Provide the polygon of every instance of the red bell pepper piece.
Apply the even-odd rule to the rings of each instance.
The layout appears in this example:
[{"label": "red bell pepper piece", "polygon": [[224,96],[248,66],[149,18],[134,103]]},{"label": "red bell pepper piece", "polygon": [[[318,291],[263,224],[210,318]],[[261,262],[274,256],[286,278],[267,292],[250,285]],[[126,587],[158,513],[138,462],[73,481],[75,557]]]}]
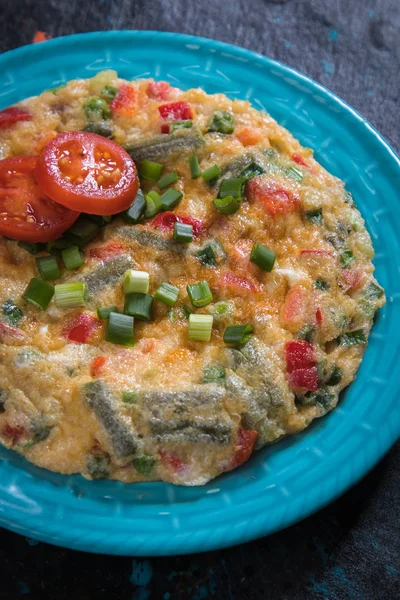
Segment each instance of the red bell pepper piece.
[{"label": "red bell pepper piece", "polygon": [[362,270],[351,268],[343,269],[342,274],[344,280],[349,290],[353,290],[358,288],[361,284],[363,279],[364,273]]},{"label": "red bell pepper piece", "polygon": [[20,426],[16,426],[14,427],[7,424],[3,430],[1,432],[4,437],[10,440],[10,441],[13,446],[17,444],[23,436],[25,432],[24,428]]},{"label": "red bell pepper piece", "polygon": [[163,119],[176,120],[189,120],[193,118],[193,113],[190,104],[186,102],[173,102],[171,103],[165,104],[158,107],[160,115]]},{"label": "red bell pepper piece", "polygon": [[297,285],[292,288],[288,293],[282,306],[281,311],[281,317],[285,325],[289,326],[299,324],[300,322],[304,322],[306,316],[305,313],[306,311],[307,293],[302,287]]},{"label": "red bell pepper piece", "polygon": [[0,111],[0,130],[6,129],[19,122],[32,120],[32,116],[29,111],[23,108],[16,106],[11,106]]},{"label": "red bell pepper piece", "polygon": [[260,287],[258,283],[249,278],[245,276],[239,275],[231,271],[226,271],[222,275],[217,283],[218,287],[229,290],[234,293],[238,295],[242,295],[246,296],[249,293],[254,293],[260,291]]},{"label": "red bell pepper piece", "polygon": [[310,166],[309,165],[301,155],[297,153],[294,153],[292,156],[292,160],[298,164],[304,166],[308,168],[310,168]]},{"label": "red bell pepper piece", "polygon": [[172,212],[169,211],[158,214],[152,221],[152,225],[166,231],[173,231],[175,222],[193,225],[193,233],[194,237],[198,237],[205,233],[206,229],[205,226],[201,220],[196,218],[190,217],[183,215],[178,215]]},{"label": "red bell pepper piece", "polygon": [[176,454],[166,450],[160,450],[161,463],[168,468],[174,471],[178,472],[182,472],[186,470],[187,466]]},{"label": "red bell pepper piece", "polygon": [[170,83],[163,81],[154,81],[150,82],[147,88],[147,93],[149,97],[154,99],[161,100],[167,100],[171,89]]},{"label": "red bell pepper piece", "polygon": [[291,387],[302,388],[306,389],[310,391],[316,391],[318,388],[318,373],[317,366],[316,366],[305,369],[299,369],[288,374],[289,383]]},{"label": "red bell pepper piece", "polygon": [[315,316],[317,325],[321,325],[323,321],[323,317],[321,309],[318,307],[316,311],[316,312]]},{"label": "red bell pepper piece", "polygon": [[250,457],[254,447],[258,434],[256,431],[240,428],[238,432],[238,437],[236,442],[235,451],[233,455],[230,463],[227,468],[223,469],[226,471],[230,471],[238,467],[247,461]]},{"label": "red bell pepper piece", "polygon": [[63,331],[64,336],[71,341],[79,343],[86,343],[89,339],[101,326],[100,320],[86,313],[78,313],[73,320],[68,322]]},{"label": "red bell pepper piece", "polygon": [[164,134],[169,134],[170,132],[170,125],[168,123],[165,123],[161,124],[161,133]]},{"label": "red bell pepper piece", "polygon": [[246,193],[250,201],[253,201],[262,203],[267,213],[273,217],[290,213],[296,211],[300,204],[300,200],[297,194],[285,189],[275,181],[262,176],[251,179],[246,186]]},{"label": "red bell pepper piece", "polygon": [[136,109],[136,89],[128,84],[121,84],[121,85],[116,96],[113,100],[110,105],[112,111],[116,114],[125,117],[130,117],[135,113]]},{"label": "red bell pepper piece", "polygon": [[317,364],[314,346],[305,340],[293,340],[285,344],[285,354],[287,371],[289,383],[293,387],[300,387],[312,391],[318,390],[318,379]]},{"label": "red bell pepper piece", "polygon": [[126,250],[126,246],[124,244],[116,243],[112,242],[104,246],[101,246],[90,249],[89,253],[90,257],[102,260],[107,260],[122,253]]},{"label": "red bell pepper piece", "polygon": [[90,373],[92,377],[96,377],[100,375],[103,367],[107,361],[107,358],[103,356],[98,356],[94,358],[93,358],[90,364]]}]

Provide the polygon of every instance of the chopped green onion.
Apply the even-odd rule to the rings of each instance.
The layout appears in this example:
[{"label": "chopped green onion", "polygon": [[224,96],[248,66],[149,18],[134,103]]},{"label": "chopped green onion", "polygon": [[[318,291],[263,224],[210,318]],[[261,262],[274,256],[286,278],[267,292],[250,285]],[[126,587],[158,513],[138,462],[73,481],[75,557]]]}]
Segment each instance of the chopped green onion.
[{"label": "chopped green onion", "polygon": [[318,224],[322,223],[323,218],[322,209],[323,208],[318,208],[318,209],[310,211],[306,211],[305,215],[306,217],[311,223]]},{"label": "chopped green onion", "polygon": [[223,198],[227,196],[232,196],[235,198],[243,198],[244,187],[247,180],[243,177],[236,177],[238,178],[225,179],[221,182],[218,197]]},{"label": "chopped green onion", "polygon": [[193,238],[193,227],[191,224],[187,224],[178,222],[175,222],[174,227],[173,236],[173,240],[184,243],[188,243],[192,242]]},{"label": "chopped green onion", "polygon": [[52,280],[56,279],[60,277],[60,270],[58,265],[57,260],[54,256],[46,256],[42,257],[36,258],[36,262],[40,275],[43,280]]},{"label": "chopped green onion", "polygon": [[4,314],[5,314],[12,325],[17,325],[23,317],[24,315],[23,311],[12,301],[14,300],[9,299],[4,302],[1,307]]},{"label": "chopped green onion", "polygon": [[232,196],[226,196],[223,198],[217,198],[213,200],[213,204],[217,211],[225,215],[233,214],[239,209],[241,202],[241,198],[236,198]]},{"label": "chopped green onion", "polygon": [[365,297],[369,299],[377,299],[381,298],[384,293],[384,291],[382,287],[371,281],[365,288],[364,293],[365,293]]},{"label": "chopped green onion", "polygon": [[101,94],[101,96],[105,98],[107,100],[113,100],[116,96],[118,92],[118,90],[115,86],[107,85],[102,89]]},{"label": "chopped green onion", "polygon": [[137,392],[134,390],[130,390],[126,391],[123,391],[122,396],[122,401],[129,404],[133,404],[136,402],[137,396]]},{"label": "chopped green onion", "polygon": [[184,120],[180,121],[175,121],[169,124],[169,133],[171,133],[179,129],[190,128],[194,125],[192,120]]},{"label": "chopped green onion", "polygon": [[328,290],[330,286],[329,282],[326,281],[320,278],[317,278],[314,283],[314,287],[319,290],[324,291]]},{"label": "chopped green onion", "polygon": [[341,380],[342,378],[342,371],[340,367],[336,365],[335,365],[333,370],[327,382],[326,381],[326,385],[331,386],[337,385]]},{"label": "chopped green onion", "polygon": [[129,347],[133,346],[135,341],[134,334],[134,319],[132,316],[111,312],[107,324],[105,340],[109,342]]},{"label": "chopped green onion", "polygon": [[98,307],[97,310],[97,315],[99,319],[103,320],[108,319],[111,312],[118,312],[118,310],[116,306],[111,306],[109,307]]},{"label": "chopped green onion", "polygon": [[196,307],[203,307],[209,304],[213,301],[213,297],[211,291],[207,282],[203,280],[202,282],[189,285],[187,285],[187,292],[189,296],[191,303]]},{"label": "chopped green onion", "polygon": [[167,174],[160,178],[157,182],[158,188],[162,189],[173,183],[175,183],[179,178],[177,172],[172,172]]},{"label": "chopped green onion", "polygon": [[316,392],[307,392],[304,396],[300,396],[296,397],[296,403],[298,403],[305,406],[318,404],[324,408],[329,409],[333,407],[332,402],[335,398],[335,394],[330,394],[327,390],[321,389]]},{"label": "chopped green onion", "polygon": [[233,314],[235,307],[233,302],[229,301],[218,301],[212,308],[212,312],[214,316],[218,321]]},{"label": "chopped green onion", "polygon": [[315,326],[310,324],[306,324],[297,332],[296,337],[299,339],[305,340],[309,342],[311,342],[313,335],[315,331]]},{"label": "chopped green onion", "polygon": [[31,254],[35,255],[42,251],[46,248],[46,244],[38,242],[32,243],[25,242],[19,241],[18,246],[24,249]]},{"label": "chopped green onion", "polygon": [[145,159],[141,163],[139,169],[139,176],[145,179],[157,181],[160,177],[163,168],[162,164]]},{"label": "chopped green onion", "polygon": [[124,277],[124,294],[133,293],[140,293],[147,294],[149,287],[149,283],[150,277],[148,272],[130,269],[125,272]]},{"label": "chopped green onion", "polygon": [[60,249],[61,250],[69,247],[74,244],[73,243],[71,239],[70,241],[68,238],[61,237],[53,241],[46,244],[46,249],[48,253],[55,254],[59,254]]},{"label": "chopped green onion", "polygon": [[170,188],[162,194],[161,199],[161,210],[165,211],[170,209],[174,207],[179,201],[183,196],[182,192],[172,188]]},{"label": "chopped green onion", "polygon": [[259,243],[255,243],[252,249],[250,256],[250,261],[252,262],[267,272],[271,272],[273,268],[276,258],[276,254],[271,250],[265,246]]},{"label": "chopped green onion", "polygon": [[295,181],[300,182],[302,181],[304,176],[301,170],[295,167],[291,166],[284,170],[284,172],[287,176]]},{"label": "chopped green onion", "polygon": [[345,347],[352,347],[361,344],[366,344],[367,340],[366,336],[363,330],[359,329],[341,334],[337,339],[340,346]]},{"label": "chopped green onion", "polygon": [[162,282],[160,286],[156,292],[154,296],[155,299],[160,301],[171,307],[175,305],[179,294],[179,289],[176,287],[166,282]]},{"label": "chopped green onion", "polygon": [[128,209],[120,213],[123,219],[126,223],[133,224],[137,224],[143,216],[145,212],[146,205],[146,201],[144,196],[141,190],[139,190],[136,197],[134,201]]},{"label": "chopped green onion", "polygon": [[55,285],[55,303],[58,308],[76,308],[85,306],[88,293],[86,282],[73,282],[71,283],[59,284]]},{"label": "chopped green onion", "polygon": [[145,202],[145,208],[144,217],[149,218],[155,216],[159,212],[161,208],[161,198],[159,194],[154,189],[144,196]]},{"label": "chopped green onion", "polygon": [[78,246],[81,247],[87,243],[98,233],[99,229],[98,225],[91,220],[87,217],[81,215],[78,219],[69,229],[64,235]]},{"label": "chopped green onion", "polygon": [[241,174],[241,177],[247,179],[245,180],[249,180],[255,177],[264,173],[265,173],[265,169],[261,166],[255,162],[252,162],[249,166],[244,169]]},{"label": "chopped green onion", "polygon": [[206,267],[215,266],[217,263],[214,251],[212,245],[209,244],[206,246],[197,253],[197,255],[199,258],[201,263]]},{"label": "chopped green onion", "polygon": [[241,346],[246,344],[250,339],[253,333],[253,327],[249,324],[244,325],[230,325],[226,327],[224,334],[223,339],[225,343],[237,346]]},{"label": "chopped green onion", "polygon": [[87,117],[91,120],[95,120],[106,119],[110,118],[111,114],[108,104],[102,99],[98,97],[94,96],[89,98],[88,98],[84,105],[84,110]]},{"label": "chopped green onion", "polygon": [[204,367],[203,372],[203,376],[202,383],[222,383],[221,380],[225,379],[225,367]]},{"label": "chopped green onion", "polygon": [[182,306],[182,310],[186,319],[189,319],[190,314],[192,314],[192,311],[190,307],[185,304],[183,305]]},{"label": "chopped green onion", "polygon": [[195,179],[199,177],[201,173],[198,157],[196,155],[192,155],[189,159],[189,165],[191,173],[191,179]]},{"label": "chopped green onion", "polygon": [[156,459],[152,456],[148,455],[142,455],[134,458],[132,463],[134,467],[140,474],[144,476],[148,476],[156,463]]},{"label": "chopped green onion", "polygon": [[225,111],[216,111],[214,113],[212,122],[208,130],[210,132],[216,132],[226,134],[232,134],[234,130],[234,121],[232,116],[229,112]]},{"label": "chopped green onion", "polygon": [[355,259],[355,257],[351,249],[347,249],[343,251],[342,251],[340,255],[341,263],[344,268],[348,267]]},{"label": "chopped green onion", "polygon": [[204,181],[208,183],[217,178],[221,173],[221,169],[215,164],[207,169],[201,173],[201,175]]},{"label": "chopped green onion", "polygon": [[278,152],[276,149],[272,148],[267,148],[263,150],[263,152],[268,158],[272,160],[278,157]]},{"label": "chopped green onion", "polygon": [[61,255],[65,266],[67,270],[73,270],[83,265],[84,261],[83,255],[80,249],[76,246],[72,246],[61,251]]},{"label": "chopped green onion", "polygon": [[89,214],[86,216],[100,227],[102,227],[110,223],[112,219],[112,215],[99,215]]},{"label": "chopped green onion", "polygon": [[105,121],[101,120],[96,122],[89,122],[82,130],[82,131],[96,134],[106,138],[112,138],[114,132],[113,128],[111,124]]},{"label": "chopped green onion", "polygon": [[189,314],[188,336],[190,340],[199,341],[210,341],[211,337],[212,328],[213,322],[213,315],[195,314]]},{"label": "chopped green onion", "polygon": [[129,293],[125,295],[124,310],[124,314],[130,315],[140,320],[149,321],[152,317],[151,312],[153,301],[153,296],[149,295],[145,293]]},{"label": "chopped green onion", "polygon": [[54,287],[46,282],[42,280],[36,278],[32,278],[29,283],[23,294],[24,300],[32,304],[36,307],[40,309],[45,309],[49,306],[50,301],[54,294]]}]

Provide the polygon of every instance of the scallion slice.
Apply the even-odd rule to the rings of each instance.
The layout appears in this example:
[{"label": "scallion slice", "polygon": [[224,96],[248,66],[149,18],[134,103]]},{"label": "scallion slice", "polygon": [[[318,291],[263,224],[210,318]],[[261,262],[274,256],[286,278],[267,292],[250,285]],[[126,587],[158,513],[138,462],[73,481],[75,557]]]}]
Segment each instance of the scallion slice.
[{"label": "scallion slice", "polygon": [[318,208],[318,209],[310,211],[306,211],[305,214],[306,219],[310,221],[310,222],[314,224],[321,224],[323,219],[322,208]]},{"label": "scallion slice", "polygon": [[120,214],[125,222],[131,224],[137,224],[143,216],[145,212],[146,205],[146,201],[143,194],[141,190],[139,190],[136,197],[134,201],[128,209]]},{"label": "scallion slice", "polygon": [[211,132],[217,132],[225,134],[232,134],[234,130],[234,121],[232,116],[229,112],[225,111],[216,111],[213,116],[213,119],[208,131]]},{"label": "scallion slice", "polygon": [[352,250],[350,249],[346,249],[342,251],[340,255],[341,263],[344,268],[348,267],[355,259],[355,257]]},{"label": "scallion slice", "polygon": [[208,267],[215,266],[217,263],[214,251],[212,245],[208,244],[202,249],[197,253],[197,255],[202,265]]},{"label": "scallion slice", "polygon": [[54,287],[46,282],[42,280],[36,278],[32,278],[29,283],[23,294],[24,300],[32,304],[36,307],[40,309],[46,309],[50,302],[50,301],[54,294]]},{"label": "scallion slice", "polygon": [[255,243],[252,249],[250,256],[250,261],[252,262],[267,272],[271,272],[273,268],[276,258],[276,254],[271,250],[265,246],[259,243]]},{"label": "scallion slice", "polygon": [[246,344],[250,339],[253,333],[253,327],[249,324],[244,325],[230,325],[226,327],[223,338],[224,342],[231,345],[238,346],[242,346]]},{"label": "scallion slice", "polygon": [[139,169],[139,176],[145,179],[157,181],[160,177],[163,168],[162,164],[145,159],[141,163]]},{"label": "scallion slice", "polygon": [[76,245],[81,247],[87,243],[97,234],[99,230],[99,226],[87,217],[81,215],[78,219],[70,228],[64,235],[68,239],[72,240]]},{"label": "scallion slice", "polygon": [[97,310],[97,315],[99,319],[103,320],[108,319],[111,312],[118,312],[118,310],[116,306],[111,306],[109,307],[98,307]]},{"label": "scallion slice", "polygon": [[130,293],[125,295],[124,310],[124,314],[130,315],[140,320],[148,321],[152,319],[151,313],[153,298],[152,296],[144,293]]},{"label": "scallion slice", "polygon": [[193,121],[189,119],[187,120],[175,121],[169,124],[169,133],[171,133],[179,129],[191,128],[193,125]]},{"label": "scallion slice", "polygon": [[37,254],[42,251],[46,248],[46,244],[38,242],[35,242],[31,243],[27,242],[19,241],[18,246],[22,248],[28,252],[33,255]]},{"label": "scallion slice", "polygon": [[241,203],[241,199],[231,196],[226,196],[223,198],[217,198],[213,200],[213,204],[217,211],[222,214],[227,215],[235,213],[239,208]]},{"label": "scallion slice", "polygon": [[187,224],[178,222],[175,222],[174,226],[173,235],[173,240],[184,243],[190,243],[193,239],[193,227],[191,224]]},{"label": "scallion slice", "polygon": [[237,177],[239,178],[224,179],[221,183],[218,196],[219,198],[223,198],[227,196],[232,196],[235,198],[243,198],[244,187],[246,182],[246,177]]},{"label": "scallion slice", "polygon": [[187,285],[187,292],[191,302],[195,307],[203,307],[209,304],[213,301],[213,297],[207,281],[203,281],[198,283]]},{"label": "scallion slice", "polygon": [[88,218],[98,225],[100,227],[102,227],[106,225],[111,222],[113,216],[109,215],[103,215],[87,214]]},{"label": "scallion slice", "polygon": [[160,211],[161,205],[161,198],[159,194],[155,190],[151,190],[145,197],[145,208],[144,217],[149,218],[154,216]]},{"label": "scallion slice", "polygon": [[172,172],[167,174],[160,178],[157,182],[158,188],[162,189],[173,183],[175,183],[179,178],[177,172]]},{"label": "scallion slice", "polygon": [[213,322],[213,316],[211,315],[195,314],[193,313],[189,315],[188,336],[190,340],[199,341],[210,341],[211,337],[212,328]]},{"label": "scallion slice", "polygon": [[162,282],[160,286],[156,292],[154,296],[155,299],[160,301],[171,307],[175,305],[179,294],[179,289],[176,287],[166,282]]},{"label": "scallion slice", "polygon": [[352,347],[360,344],[364,344],[368,341],[364,331],[361,329],[355,330],[344,333],[340,335],[337,339],[339,345],[343,347]]},{"label": "scallion slice", "polygon": [[136,401],[137,396],[137,392],[133,390],[122,391],[122,401],[129,404],[134,404]]},{"label": "scallion slice", "polygon": [[133,316],[112,312],[111,311],[107,324],[105,340],[109,342],[129,347],[133,346],[135,341],[134,334],[134,320]]},{"label": "scallion slice", "polygon": [[192,155],[189,159],[189,165],[191,173],[191,178],[194,179],[198,178],[201,174],[198,157],[196,155]]},{"label": "scallion slice", "polygon": [[221,170],[218,165],[215,164],[204,171],[200,174],[205,182],[208,183],[215,179],[221,174]]},{"label": "scallion slice", "polygon": [[284,170],[285,174],[290,178],[300,183],[303,179],[303,175],[302,171],[295,167],[291,166]]},{"label": "scallion slice", "polygon": [[256,162],[252,162],[251,164],[242,171],[241,176],[247,180],[249,180],[255,177],[264,173],[265,173],[265,169],[257,163]]},{"label": "scallion slice", "polygon": [[172,208],[180,201],[183,196],[182,192],[179,191],[173,188],[169,188],[167,191],[162,194],[161,199],[161,210],[166,211]]},{"label": "scallion slice", "polygon": [[133,293],[140,293],[147,294],[149,287],[149,283],[150,277],[148,272],[130,269],[125,272],[124,277],[124,294]]},{"label": "scallion slice", "polygon": [[225,378],[226,375],[224,367],[214,366],[216,367],[208,366],[203,368],[203,374],[202,383],[214,383],[221,384]]},{"label": "scallion slice", "polygon": [[36,258],[37,267],[41,276],[43,280],[52,280],[56,279],[60,277],[60,272],[57,260],[54,256],[45,256],[43,257]]},{"label": "scallion slice", "polygon": [[76,308],[85,306],[88,292],[86,282],[73,282],[71,283],[57,284],[54,289],[55,293],[55,302],[57,307],[65,309],[68,308]]},{"label": "scallion slice", "polygon": [[67,270],[73,270],[83,265],[84,263],[83,255],[80,249],[76,246],[72,246],[61,251],[61,255],[65,266]]}]

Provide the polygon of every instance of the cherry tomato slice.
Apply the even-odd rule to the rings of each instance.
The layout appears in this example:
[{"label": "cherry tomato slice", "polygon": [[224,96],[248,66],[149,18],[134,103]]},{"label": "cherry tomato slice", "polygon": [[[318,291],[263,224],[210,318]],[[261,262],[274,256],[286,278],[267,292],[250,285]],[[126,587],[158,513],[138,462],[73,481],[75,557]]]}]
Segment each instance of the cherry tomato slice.
[{"label": "cherry tomato slice", "polygon": [[17,106],[12,106],[0,111],[0,130],[7,129],[12,126],[18,122],[24,121],[28,121],[32,119],[32,115],[25,109],[21,108]]},{"label": "cherry tomato slice", "polygon": [[97,134],[82,132],[66,132],[58,135],[48,143],[39,157],[36,172],[38,182],[43,191],[55,201],[71,209],[98,215],[110,215],[118,213],[128,208],[136,196],[138,188],[138,180],[135,164],[126,151],[118,144]]},{"label": "cherry tomato slice", "polygon": [[35,171],[37,159],[34,155],[8,158],[0,161],[0,234],[22,241],[33,242],[45,242],[55,240],[71,226],[79,216],[79,212],[73,211],[53,201],[44,194],[39,187],[36,180]]}]

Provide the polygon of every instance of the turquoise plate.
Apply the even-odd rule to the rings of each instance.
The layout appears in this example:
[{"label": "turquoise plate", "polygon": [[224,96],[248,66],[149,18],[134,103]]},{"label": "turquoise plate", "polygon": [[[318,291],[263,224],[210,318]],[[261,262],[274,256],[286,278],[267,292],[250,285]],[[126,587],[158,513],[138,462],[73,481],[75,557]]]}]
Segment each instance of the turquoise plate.
[{"label": "turquoise plate", "polygon": [[92,552],[126,555],[173,555],[210,550],[241,543],[283,528],[305,517],[335,498],[362,477],[384,454],[398,437],[400,430],[399,380],[397,366],[400,347],[400,292],[399,261],[400,213],[398,199],[400,163],[393,151],[377,132],[348,105],[321,86],[286,66],[249,51],[211,40],[177,34],[141,31],[113,31],[72,36],[18,49],[0,56],[0,102],[1,108],[77,77],[90,77],[100,70],[113,68],[124,78],[154,77],[184,88],[200,86],[209,93],[222,92],[233,98],[247,99],[258,109],[265,109],[299,139],[301,143],[314,149],[316,157],[328,170],[345,181],[366,220],[376,251],[376,276],[387,292],[388,302],[379,313],[366,354],[356,380],[347,391],[336,410],[316,422],[304,432],[258,453],[244,466],[201,487],[184,488],[162,483],[125,484],[108,481],[89,482],[79,476],[62,476],[32,466],[21,457],[2,448],[0,454],[0,524],[12,530],[50,543]]}]

